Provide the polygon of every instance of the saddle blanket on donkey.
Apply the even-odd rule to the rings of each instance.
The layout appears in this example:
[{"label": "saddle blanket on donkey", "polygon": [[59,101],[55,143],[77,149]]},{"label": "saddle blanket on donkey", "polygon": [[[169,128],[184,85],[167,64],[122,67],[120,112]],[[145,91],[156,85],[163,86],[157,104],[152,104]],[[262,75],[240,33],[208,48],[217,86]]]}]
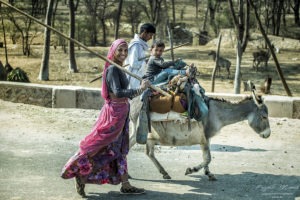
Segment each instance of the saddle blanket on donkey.
[{"label": "saddle blanket on donkey", "polygon": [[[155,112],[150,112],[150,118],[152,122],[159,122],[166,121],[164,122],[172,121],[176,123],[183,124],[187,123],[188,119],[188,117],[182,113],[179,113],[171,110],[171,111],[168,112],[163,114]],[[191,119],[191,121],[196,121],[195,119]]]},{"label": "saddle blanket on donkey", "polygon": [[205,91],[200,85],[195,77],[187,76],[178,75],[172,78],[166,85],[159,86],[160,88],[169,93],[172,97],[168,97],[149,90],[148,92],[144,94],[142,99],[143,103],[142,109],[139,114],[139,118],[137,128],[137,132],[136,137],[137,143],[141,144],[145,144],[147,142],[147,138],[148,132],[151,132],[151,121],[173,121],[178,122],[182,124],[188,122],[190,128],[190,120],[202,121],[206,117],[208,113],[208,105],[206,102],[209,98],[205,95]]}]

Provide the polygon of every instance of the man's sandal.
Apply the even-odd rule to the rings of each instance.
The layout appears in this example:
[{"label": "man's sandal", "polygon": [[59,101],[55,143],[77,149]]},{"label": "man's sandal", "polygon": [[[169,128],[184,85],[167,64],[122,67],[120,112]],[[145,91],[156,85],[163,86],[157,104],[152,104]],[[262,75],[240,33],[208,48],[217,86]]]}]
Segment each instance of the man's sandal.
[{"label": "man's sandal", "polygon": [[133,186],[132,186],[128,188],[126,188],[122,186],[120,190],[120,193],[123,194],[129,194],[127,195],[134,194],[141,194],[145,193],[145,190],[142,188],[137,188]]},{"label": "man's sandal", "polygon": [[75,187],[78,194],[82,197],[86,197],[85,190],[84,192],[85,185],[86,184],[82,183],[80,178],[79,177],[75,177]]}]

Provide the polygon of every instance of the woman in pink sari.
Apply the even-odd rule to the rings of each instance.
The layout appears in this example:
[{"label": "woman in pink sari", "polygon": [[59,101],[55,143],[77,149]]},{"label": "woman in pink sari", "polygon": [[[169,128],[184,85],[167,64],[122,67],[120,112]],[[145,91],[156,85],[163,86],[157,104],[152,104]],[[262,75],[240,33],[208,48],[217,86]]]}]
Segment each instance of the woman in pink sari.
[{"label": "woman in pink sari", "polygon": [[[84,197],[85,193],[84,189],[86,183],[99,184],[111,184],[116,185],[122,183],[121,194],[143,194],[145,190],[131,185],[128,180],[127,163],[126,157],[129,150],[129,118],[128,118],[130,106],[128,99],[140,95],[149,85],[149,81],[142,81],[139,89],[127,89],[129,84],[128,80],[125,73],[117,67],[106,62],[103,74],[102,85],[102,92],[101,94],[105,101],[98,118],[90,134],[80,141],[80,145],[79,149],[69,160],[63,168],[61,177],[65,179],[75,178],[77,193]],[[112,43],[108,53],[107,58],[122,66],[128,54],[128,46],[124,39],[118,39]]]}]

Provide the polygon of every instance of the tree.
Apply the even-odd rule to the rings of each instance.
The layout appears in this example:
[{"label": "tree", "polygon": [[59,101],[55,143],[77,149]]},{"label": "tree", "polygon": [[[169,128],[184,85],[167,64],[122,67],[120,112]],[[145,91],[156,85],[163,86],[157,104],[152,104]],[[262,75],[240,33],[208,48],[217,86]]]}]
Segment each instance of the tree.
[{"label": "tree", "polygon": [[292,8],[294,12],[294,21],[296,25],[300,26],[299,10],[300,8],[300,1],[298,0],[294,0],[294,6],[292,6]]},{"label": "tree", "polygon": [[114,6],[114,2],[113,1],[105,0],[101,0],[100,3],[99,7],[97,8],[98,10],[98,16],[97,16],[100,21],[100,22],[102,29],[103,42],[103,46],[106,46],[107,44],[107,32],[106,21],[108,17],[109,19],[110,11],[111,11],[110,9]]},{"label": "tree", "polygon": [[[70,22],[69,27],[69,37],[74,39],[75,37],[75,12],[76,8],[74,2],[74,0],[69,0],[69,18]],[[70,40],[69,43],[69,71],[74,73],[78,72],[75,56],[75,53],[74,42]]]},{"label": "tree", "polygon": [[[49,80],[49,66],[50,48],[50,44],[51,30],[50,30],[46,27],[44,31],[44,47],[42,61],[38,79],[41,80]],[[52,22],[53,7],[54,3],[55,0],[49,0],[48,3],[47,11],[45,20],[45,24],[51,26]]]},{"label": "tree", "polygon": [[115,32],[115,39],[118,39],[119,37],[119,30],[120,20],[122,8],[123,2],[123,0],[119,0],[118,9],[116,16]]},{"label": "tree", "polygon": [[275,29],[275,35],[277,35],[278,37],[279,33],[281,24],[281,19],[284,12],[284,0],[279,0],[279,2],[277,2],[277,9],[276,22],[274,23]]},{"label": "tree", "polygon": [[90,21],[92,28],[92,33],[93,41],[97,41],[97,33],[99,29],[98,29],[97,25],[99,20],[102,32],[102,45],[106,47],[107,39],[107,29],[106,22],[108,18],[112,17],[112,10],[111,10],[114,6],[114,1],[110,0],[86,0],[84,5],[85,5],[87,9],[87,13],[90,17]]},{"label": "tree", "polygon": [[141,18],[142,8],[139,6],[135,6],[138,5],[139,5],[139,1],[137,0],[134,2],[129,2],[125,8],[124,16],[126,17],[126,22],[131,24],[131,34],[134,35],[134,33],[138,31],[138,26],[141,22]]},{"label": "tree", "polygon": [[52,21],[51,19],[52,23],[51,25],[54,29],[55,27],[55,22],[57,11],[58,4],[59,0],[54,0],[54,7],[52,13]]},{"label": "tree", "polygon": [[[142,4],[141,3],[141,7],[144,12],[149,20],[156,28],[156,35],[154,36],[154,40],[157,34],[158,35],[160,36],[160,39],[164,39],[165,33],[165,24],[167,23],[168,17],[166,17],[167,13],[168,12],[162,12],[162,6],[163,0],[148,0],[148,5]],[[166,7],[165,9],[167,9]],[[173,26],[172,27],[173,29]]]},{"label": "tree", "polygon": [[[10,67],[8,60],[7,48],[6,37],[6,33],[5,28],[4,21],[3,17],[4,18],[3,14],[4,10],[3,12],[4,8],[3,10],[2,5],[0,2],[0,8],[1,14],[0,12],[1,17],[1,21],[3,33],[4,46],[5,50],[5,62],[6,60],[5,66],[9,65]],[[1,64],[2,66],[2,63]]]},{"label": "tree", "polygon": [[196,10],[196,20],[198,20],[199,6],[199,0],[195,0],[195,2],[196,6],[195,4]]},{"label": "tree", "polygon": [[265,0],[264,2],[264,6],[267,11],[266,13],[265,11],[265,17],[267,28],[271,28],[271,33],[278,36],[281,24],[281,19],[282,15],[284,12],[284,0],[279,0],[269,1]]},{"label": "tree", "polygon": [[215,13],[217,9],[217,8],[220,4],[221,3],[217,0],[214,3],[214,0],[207,0],[207,8],[210,15],[210,24],[213,28],[214,33],[217,34],[218,30],[217,32],[217,26],[215,22]]},{"label": "tree", "polygon": [[[37,31],[36,29],[32,29],[32,20],[29,18],[23,17],[17,13],[16,13],[11,10],[11,11],[7,13],[7,15],[9,19],[14,25],[21,36],[22,42],[22,46],[23,54],[27,56],[31,56],[31,50],[30,46],[33,40],[36,36],[37,35]],[[47,1],[45,0],[37,0],[33,1],[29,1],[32,3],[28,3],[28,1],[18,1],[18,3],[13,2],[12,0],[12,5],[28,13],[32,16],[37,18],[40,17],[44,17],[47,5]]]},{"label": "tree", "polygon": [[258,23],[259,27],[269,49],[274,60],[279,77],[280,77],[284,87],[288,96],[292,96],[292,94],[287,84],[286,83],[285,79],[281,70],[279,63],[272,47],[272,45],[263,27],[257,11],[256,7],[253,2],[252,0],[248,0],[249,5],[250,4],[254,11],[256,19]]},{"label": "tree", "polygon": [[94,0],[87,0],[83,2],[87,10],[87,22],[88,20],[90,25],[89,28],[89,41],[91,46],[96,46],[94,45],[98,44],[98,31],[97,14],[97,8],[99,7],[100,1]]},{"label": "tree", "polygon": [[171,0],[172,6],[172,14],[173,20],[172,21],[175,26],[176,21],[176,17],[175,12],[176,14],[175,9],[175,1],[173,0]]},{"label": "tree", "polygon": [[[246,0],[246,4],[245,5],[244,0],[238,0],[238,16],[235,11],[232,0],[228,0],[230,9],[235,26],[236,30],[237,40],[237,48],[236,46],[237,54],[236,70],[235,77],[234,88],[235,94],[239,94],[240,92],[241,77],[240,79],[241,72],[241,64],[243,52],[245,51],[248,42],[249,36],[249,24],[250,8],[249,10],[250,5],[248,1]],[[246,11],[246,16],[244,10],[244,8]]]},{"label": "tree", "polygon": [[160,16],[162,0],[148,0],[149,9],[146,5],[141,5],[145,13],[149,19],[151,23],[155,26],[157,26],[160,20]]}]

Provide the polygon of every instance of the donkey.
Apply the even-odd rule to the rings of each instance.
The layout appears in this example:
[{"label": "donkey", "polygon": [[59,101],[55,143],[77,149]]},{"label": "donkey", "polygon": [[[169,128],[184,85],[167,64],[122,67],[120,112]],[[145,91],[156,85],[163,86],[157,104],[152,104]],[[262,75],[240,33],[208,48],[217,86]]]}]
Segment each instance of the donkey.
[{"label": "donkey", "polygon": [[[266,106],[263,102],[260,96],[256,96],[254,89],[251,96],[237,103],[233,103],[222,99],[209,98],[209,109],[207,117],[200,122],[196,121],[191,121],[191,132],[188,131],[188,123],[179,124],[172,121],[167,121],[151,122],[151,133],[148,133],[148,138],[146,144],[146,154],[152,161],[163,176],[164,179],[172,179],[155,157],[154,152],[154,146],[159,144],[165,146],[186,146],[200,144],[202,151],[203,162],[197,166],[186,169],[185,175],[197,172],[204,167],[204,173],[208,176],[209,180],[216,180],[215,175],[209,171],[209,163],[211,162],[210,143],[210,139],[214,136],[218,134],[222,127],[247,119],[251,128],[263,138],[268,138],[271,133],[268,117],[268,110]],[[142,103],[138,97],[131,100],[131,109],[130,114],[131,124],[130,149],[136,142],[136,134],[138,115]]]},{"label": "donkey", "polygon": [[[219,56],[217,67],[217,71],[219,76],[220,74],[221,67],[225,68],[228,74],[227,77],[228,79],[230,75],[230,70],[231,62],[228,60],[224,58]],[[213,60],[216,61],[216,52],[214,51],[210,51],[209,55],[208,53],[209,56],[212,55]]]}]

